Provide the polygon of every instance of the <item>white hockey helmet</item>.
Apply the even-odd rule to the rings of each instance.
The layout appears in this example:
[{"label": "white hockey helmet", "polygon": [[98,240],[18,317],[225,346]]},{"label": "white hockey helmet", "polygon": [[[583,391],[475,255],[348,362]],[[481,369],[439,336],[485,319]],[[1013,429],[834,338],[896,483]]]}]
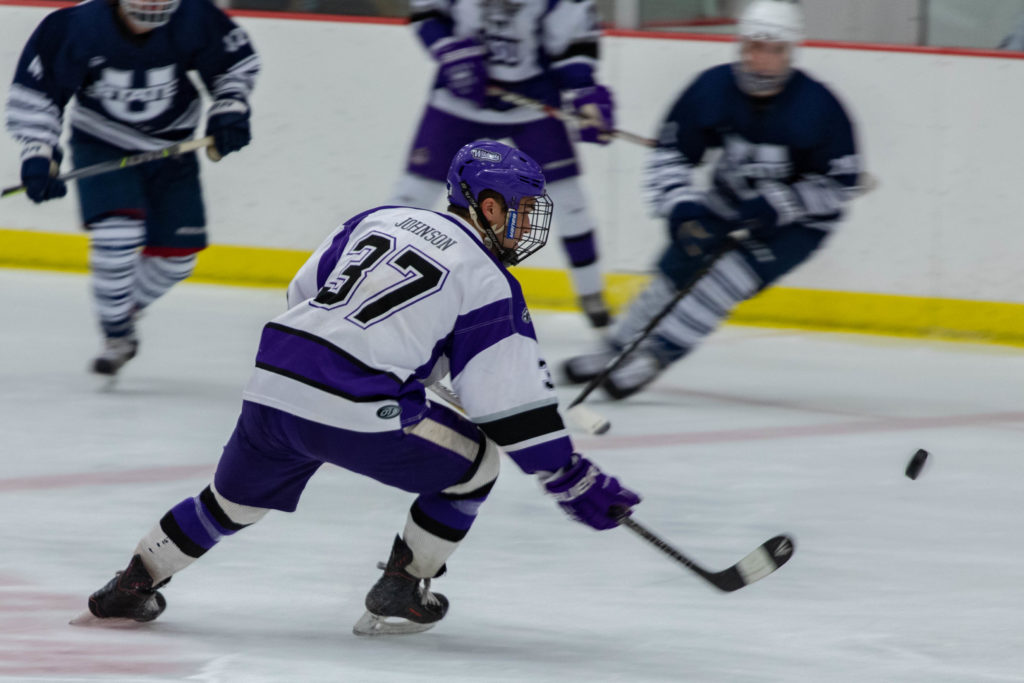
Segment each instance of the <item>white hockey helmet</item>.
[{"label": "white hockey helmet", "polygon": [[746,56],[734,65],[734,73],[738,87],[746,94],[757,97],[770,96],[781,91],[792,74],[791,63],[795,46],[804,39],[804,25],[802,13],[798,4],[790,0],[753,0],[741,15],[738,22],[737,35],[741,43],[741,51],[745,56],[749,44],[767,43],[785,46],[784,62],[777,66],[767,67],[763,63],[760,67],[748,64]]},{"label": "white hockey helmet", "polygon": [[804,38],[804,22],[801,9],[795,0],[753,0],[742,13],[738,21],[737,34],[742,40],[754,40],[770,42],[800,43]]},{"label": "white hockey helmet", "polygon": [[157,28],[168,23],[180,4],[180,0],[119,0],[119,4],[123,12],[134,25],[147,30]]}]

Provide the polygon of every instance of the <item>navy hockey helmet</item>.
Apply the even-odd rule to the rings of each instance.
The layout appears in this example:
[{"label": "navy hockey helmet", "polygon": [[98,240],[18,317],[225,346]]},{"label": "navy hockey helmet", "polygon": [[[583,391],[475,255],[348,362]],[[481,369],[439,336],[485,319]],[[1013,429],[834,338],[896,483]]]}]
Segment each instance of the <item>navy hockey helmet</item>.
[{"label": "navy hockey helmet", "polygon": [[123,12],[133,24],[143,29],[149,30],[157,28],[166,24],[170,21],[172,15],[178,9],[181,0],[119,0],[119,5]]},{"label": "navy hockey helmet", "polygon": [[[548,238],[554,204],[545,192],[545,179],[539,164],[524,152],[505,144],[491,140],[480,140],[465,145],[455,154],[446,179],[449,204],[468,210],[484,232],[485,242],[505,265],[516,265],[545,245]],[[481,193],[488,190],[498,194],[504,200],[507,216],[505,226],[491,226],[480,211]],[[501,230],[501,235],[495,234],[496,229]]]}]

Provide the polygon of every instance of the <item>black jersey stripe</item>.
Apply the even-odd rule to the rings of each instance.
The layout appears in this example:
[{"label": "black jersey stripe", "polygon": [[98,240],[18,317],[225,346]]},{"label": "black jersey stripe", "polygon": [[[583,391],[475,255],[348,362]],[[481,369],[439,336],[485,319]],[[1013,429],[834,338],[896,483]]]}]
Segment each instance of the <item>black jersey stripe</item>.
[{"label": "black jersey stripe", "polygon": [[499,419],[479,424],[484,433],[499,445],[509,445],[562,430],[564,425],[556,405],[547,405]]}]

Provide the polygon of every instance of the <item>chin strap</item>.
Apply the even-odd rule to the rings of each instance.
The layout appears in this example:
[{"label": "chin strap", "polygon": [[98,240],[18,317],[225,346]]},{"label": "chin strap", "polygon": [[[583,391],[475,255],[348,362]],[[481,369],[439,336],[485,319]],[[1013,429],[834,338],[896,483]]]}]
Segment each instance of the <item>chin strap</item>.
[{"label": "chin strap", "polygon": [[504,248],[499,237],[495,233],[493,227],[487,219],[479,205],[473,197],[467,183],[461,182],[460,187],[469,205],[469,213],[471,221],[481,234],[485,246],[494,253],[501,262],[506,265],[516,265],[519,260],[514,250]]}]

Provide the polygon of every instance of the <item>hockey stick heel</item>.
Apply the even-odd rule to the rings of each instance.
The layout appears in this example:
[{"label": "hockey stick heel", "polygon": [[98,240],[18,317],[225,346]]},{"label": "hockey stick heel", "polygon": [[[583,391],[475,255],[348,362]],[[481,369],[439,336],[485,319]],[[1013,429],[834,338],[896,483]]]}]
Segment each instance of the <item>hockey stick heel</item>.
[{"label": "hockey stick heel", "polygon": [[773,572],[791,559],[795,549],[795,543],[791,537],[784,535],[775,536],[761,545],[733,566],[719,572],[711,572],[690,559],[656,534],[649,530],[626,514],[619,517],[620,523],[693,572],[715,587],[724,592],[732,592],[761,579]]}]

